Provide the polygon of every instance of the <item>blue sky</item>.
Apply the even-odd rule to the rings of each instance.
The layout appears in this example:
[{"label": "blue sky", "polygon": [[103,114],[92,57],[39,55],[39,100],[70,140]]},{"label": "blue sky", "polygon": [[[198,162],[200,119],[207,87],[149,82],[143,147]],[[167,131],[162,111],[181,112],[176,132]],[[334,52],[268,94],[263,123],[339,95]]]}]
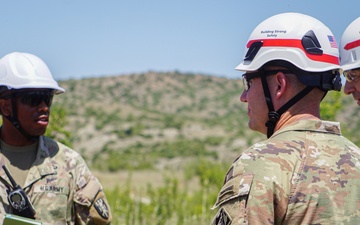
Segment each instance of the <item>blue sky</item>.
[{"label": "blue sky", "polygon": [[325,23],[333,32],[339,44],[342,33],[349,24],[360,15],[359,10],[360,4],[358,0],[337,1],[333,0],[179,0],[106,0],[102,1],[88,0],[64,0],[60,1],[38,0],[13,0],[1,2],[0,56],[16,51],[31,53],[37,55],[47,63],[57,81],[72,78],[96,77],[145,72],[151,70],[160,72],[177,70],[183,72],[202,73],[217,76],[223,76],[231,78],[240,77],[241,73],[233,70],[242,59],[245,43],[255,26],[270,16],[285,12],[298,12],[310,15]]}]

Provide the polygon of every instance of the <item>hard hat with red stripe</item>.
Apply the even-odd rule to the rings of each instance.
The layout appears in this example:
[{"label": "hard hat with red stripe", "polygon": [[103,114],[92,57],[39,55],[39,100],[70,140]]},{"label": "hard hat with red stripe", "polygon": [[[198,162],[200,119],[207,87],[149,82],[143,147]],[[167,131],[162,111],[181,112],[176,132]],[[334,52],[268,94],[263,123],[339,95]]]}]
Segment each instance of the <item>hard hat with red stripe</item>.
[{"label": "hard hat with red stripe", "polygon": [[320,21],[310,16],[299,13],[281,13],[273,16],[265,20],[257,26],[251,34],[247,43],[243,60],[236,68],[236,70],[245,71],[254,71],[259,69],[266,63],[275,60],[283,60],[289,62],[298,68],[305,71],[312,72],[320,72],[339,69],[339,55],[337,43],[333,34],[329,28]]},{"label": "hard hat with red stripe", "polygon": [[342,36],[340,44],[340,54],[341,68],[345,71],[358,68],[360,67],[360,17],[356,19],[351,23],[349,25],[345,30]]},{"label": "hard hat with red stripe", "polygon": [[[236,70],[245,71],[257,71],[261,79],[265,99],[268,109],[268,114],[269,120],[264,124],[267,128],[267,137],[270,137],[274,132],[276,125],[282,114],[290,108],[309,93],[316,87],[326,92],[321,94],[323,98],[328,91],[333,90],[340,91],[342,85],[339,71],[340,67],[338,46],[334,36],[330,29],[318,20],[310,16],[299,13],[282,13],[270,17],[259,24],[251,34],[246,45],[243,61],[236,68]],[[267,66],[278,66],[286,68],[289,73],[295,74],[300,81],[305,85],[304,89],[299,92],[295,96],[280,107],[275,110],[266,76],[275,73],[267,74],[265,70]]]}]

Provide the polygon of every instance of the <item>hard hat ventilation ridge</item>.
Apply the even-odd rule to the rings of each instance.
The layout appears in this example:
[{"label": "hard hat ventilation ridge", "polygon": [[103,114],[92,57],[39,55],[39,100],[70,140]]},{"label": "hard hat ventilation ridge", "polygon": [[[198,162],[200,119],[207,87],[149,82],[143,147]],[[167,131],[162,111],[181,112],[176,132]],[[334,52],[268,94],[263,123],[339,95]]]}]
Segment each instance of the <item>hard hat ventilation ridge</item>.
[{"label": "hard hat ventilation ridge", "polygon": [[304,35],[301,41],[303,46],[307,53],[312,54],[318,55],[322,55],[323,53],[323,49],[322,51],[321,46],[315,34],[312,30],[310,30]]},{"label": "hard hat ventilation ridge", "polygon": [[255,41],[257,42],[253,42],[247,52],[245,56],[244,60],[248,61],[252,61],[255,57],[256,55],[263,45],[263,41]]}]

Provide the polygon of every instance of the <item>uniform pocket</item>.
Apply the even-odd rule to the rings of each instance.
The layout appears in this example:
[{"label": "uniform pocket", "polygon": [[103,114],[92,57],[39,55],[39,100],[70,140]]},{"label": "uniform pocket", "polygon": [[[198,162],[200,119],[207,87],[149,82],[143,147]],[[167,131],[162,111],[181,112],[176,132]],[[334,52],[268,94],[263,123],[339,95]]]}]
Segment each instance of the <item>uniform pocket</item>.
[{"label": "uniform pocket", "polygon": [[32,197],[34,200],[33,204],[38,217],[45,221],[50,221],[65,220],[67,216],[67,212],[69,208],[69,193],[70,191],[68,187],[64,187],[47,185],[34,185],[34,192]]},{"label": "uniform pocket", "polygon": [[242,174],[244,175],[237,176],[231,179],[226,183],[224,185],[221,189],[218,195],[217,200],[214,206],[213,205],[213,209],[217,208],[218,206],[232,199],[236,198],[240,196],[246,196],[249,194],[254,174]]},{"label": "uniform pocket", "polygon": [[224,184],[219,193],[216,202],[212,208],[213,209],[220,208],[211,225],[226,224],[224,225],[230,224],[234,221],[236,221],[232,224],[247,224],[247,217],[246,208],[247,202],[251,187],[254,175],[252,174],[242,174],[234,177],[229,180]]},{"label": "uniform pocket", "polygon": [[77,204],[85,206],[89,208],[92,204],[94,200],[97,195],[102,189],[102,187],[98,181],[94,179],[92,179],[81,189],[75,193],[74,200]]}]

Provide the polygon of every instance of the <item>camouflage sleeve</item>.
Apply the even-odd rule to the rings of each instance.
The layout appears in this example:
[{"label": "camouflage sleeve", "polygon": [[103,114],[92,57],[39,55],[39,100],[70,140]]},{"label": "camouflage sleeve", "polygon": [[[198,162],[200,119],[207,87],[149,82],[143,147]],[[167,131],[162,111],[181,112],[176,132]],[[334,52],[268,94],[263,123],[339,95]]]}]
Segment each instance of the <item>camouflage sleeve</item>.
[{"label": "camouflage sleeve", "polygon": [[[244,153],[233,165],[229,170],[225,179],[224,184],[219,193],[213,209],[219,209],[211,225],[263,224],[278,224],[284,218],[287,206],[288,196],[290,186],[288,182],[291,178],[292,174],[285,170],[281,170],[282,161],[274,157],[274,161],[268,158],[268,162],[264,162],[264,158],[250,157]],[[288,181],[283,184],[282,181]]]},{"label": "camouflage sleeve", "polygon": [[96,225],[109,225],[112,219],[111,211],[108,202],[104,193],[101,185],[98,180],[94,177],[92,177],[89,182],[78,190],[75,194],[74,200],[75,204],[76,224],[83,225],[87,224]]},{"label": "camouflage sleeve", "polygon": [[[107,225],[111,223],[112,219],[111,211],[102,186],[98,179],[92,174],[85,161],[78,152],[64,145],[49,138],[44,137],[41,143],[44,155],[52,158],[50,161],[33,168],[33,173],[40,178],[33,178],[36,182],[32,187],[34,194],[30,196],[40,219],[46,221],[46,224],[62,224],[66,220],[67,224],[78,225]],[[49,171],[52,173],[46,176],[42,180],[38,171]],[[50,189],[50,187],[55,190],[45,191],[45,188]]]},{"label": "camouflage sleeve", "polygon": [[247,174],[243,176],[238,176],[231,179],[226,182],[221,189],[216,202],[213,209],[220,207],[215,217],[212,222],[212,225],[219,225],[242,224],[249,224],[247,217],[247,201],[248,203],[250,189],[253,181],[253,174]]}]

